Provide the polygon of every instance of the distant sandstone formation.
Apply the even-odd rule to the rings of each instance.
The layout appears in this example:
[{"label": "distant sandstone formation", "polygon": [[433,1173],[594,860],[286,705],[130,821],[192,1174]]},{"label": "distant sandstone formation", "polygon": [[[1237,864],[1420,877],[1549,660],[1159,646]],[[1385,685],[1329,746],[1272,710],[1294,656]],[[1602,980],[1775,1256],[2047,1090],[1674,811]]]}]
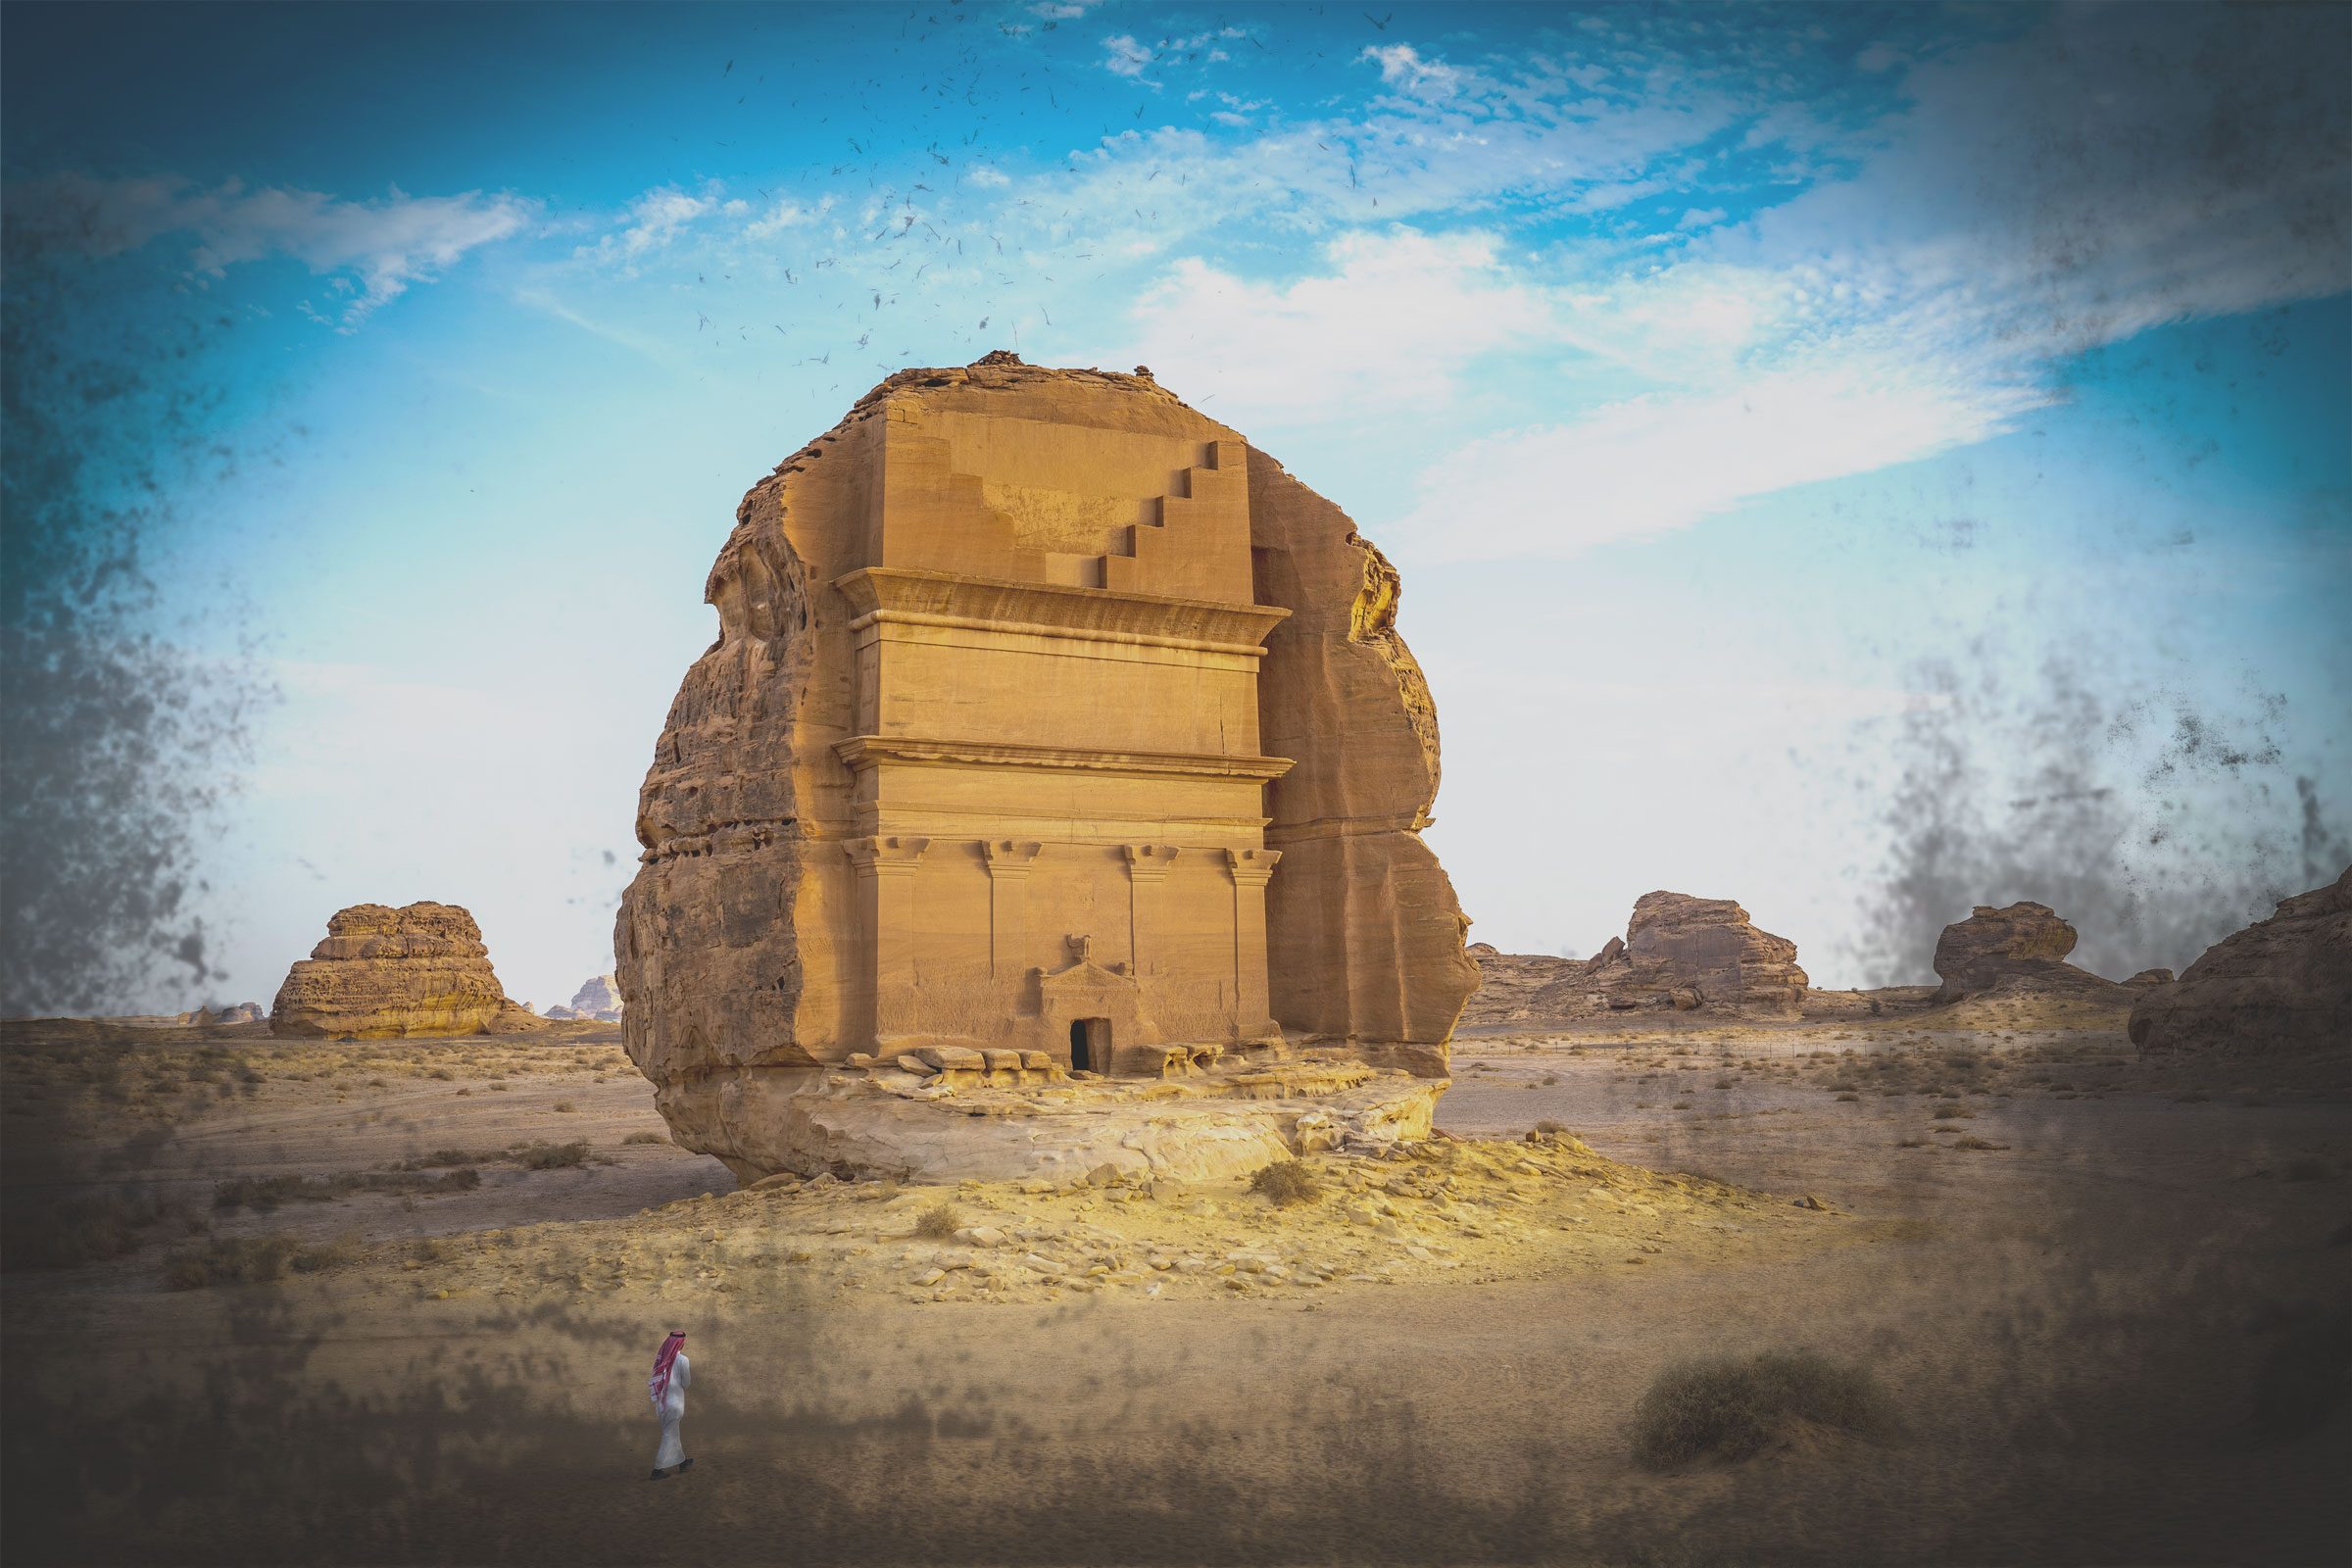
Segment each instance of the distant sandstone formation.
[{"label": "distant sandstone formation", "polygon": [[2352,1047],[2352,867],[2331,885],[2281,901],[2273,915],[2220,941],[2186,968],[2175,984],[2146,991],[2133,1004],[2129,1022],[2130,1039],[2144,1052],[2198,1051],[2243,1054]]},{"label": "distant sandstone formation", "polygon": [[259,1003],[245,1003],[212,1007],[203,1007],[176,1015],[176,1021],[181,1024],[202,1027],[259,1022],[266,1016]]},{"label": "distant sandstone formation", "polygon": [[420,901],[397,909],[377,904],[340,909],[328,922],[328,933],[308,959],[295,962],[275,999],[270,1019],[272,1033],[282,1036],[349,1036],[366,1039],[523,1032],[544,1027],[542,1021],[507,998],[490,964],[476,920],[464,907]]},{"label": "distant sandstone formation", "polygon": [[679,1142],[752,1171],[785,1168],[788,1102],[827,1069],[937,1051],[1041,1053],[1054,1072],[1203,1081],[1221,1062],[1325,1041],[1376,1064],[1442,1076],[1452,1027],[1477,979],[1451,885],[1421,836],[1440,776],[1434,703],[1396,628],[1398,574],[1341,512],[1242,437],[1137,374],[1036,368],[996,353],[969,367],[897,372],[747,493],[707,584],[719,637],[684,676],[643,785],[636,829],[646,854],[615,922],[625,1042]]},{"label": "distant sandstone formation", "polygon": [[1625,938],[1613,938],[1590,960],[1503,955],[1484,943],[1469,950],[1480,964],[1484,982],[1465,1015],[1465,1023],[1486,1025],[1554,1019],[1647,1008],[1725,1013],[1753,1018],[1798,1018],[1809,985],[1792,942],[1754,927],[1746,910],[1732,900],[1712,900],[1660,891],[1638,900]]},{"label": "distant sandstone formation", "polygon": [[616,1022],[621,1019],[623,1008],[615,977],[606,973],[584,982],[567,1005],[554,1005],[546,1009],[545,1016],[553,1020],[587,1020]]},{"label": "distant sandstone formation", "polygon": [[1938,1006],[1996,992],[2063,993],[2090,998],[2122,998],[2126,988],[2064,961],[2076,945],[2079,933],[2049,907],[2038,903],[2021,902],[2002,907],[1976,906],[1969,917],[1944,927],[1935,952],[1933,967],[1942,982],[1933,1000]]}]

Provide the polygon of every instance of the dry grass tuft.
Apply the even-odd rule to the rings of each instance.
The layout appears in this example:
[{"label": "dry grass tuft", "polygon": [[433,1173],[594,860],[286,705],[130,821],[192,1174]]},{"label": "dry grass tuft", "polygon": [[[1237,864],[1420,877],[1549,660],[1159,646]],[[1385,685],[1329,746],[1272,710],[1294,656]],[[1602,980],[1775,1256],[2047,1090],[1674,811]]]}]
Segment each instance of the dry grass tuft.
[{"label": "dry grass tuft", "polygon": [[966,1223],[963,1213],[954,1202],[944,1200],[920,1212],[914,1224],[914,1235],[923,1239],[935,1241],[951,1240]]},{"label": "dry grass tuft", "polygon": [[648,1131],[639,1131],[628,1135],[621,1141],[624,1146],[667,1144],[671,1141],[664,1135]]},{"label": "dry grass tuft", "polygon": [[1279,1207],[1317,1200],[1322,1195],[1322,1188],[1311,1172],[1302,1162],[1295,1159],[1277,1162],[1262,1168],[1251,1178],[1250,1190]]},{"label": "dry grass tuft", "polygon": [[318,1248],[304,1245],[289,1237],[274,1234],[251,1238],[217,1238],[165,1258],[165,1285],[173,1290],[198,1289],[220,1284],[266,1283],[281,1278],[289,1269],[298,1273],[313,1273],[349,1259],[357,1250],[348,1240]]}]

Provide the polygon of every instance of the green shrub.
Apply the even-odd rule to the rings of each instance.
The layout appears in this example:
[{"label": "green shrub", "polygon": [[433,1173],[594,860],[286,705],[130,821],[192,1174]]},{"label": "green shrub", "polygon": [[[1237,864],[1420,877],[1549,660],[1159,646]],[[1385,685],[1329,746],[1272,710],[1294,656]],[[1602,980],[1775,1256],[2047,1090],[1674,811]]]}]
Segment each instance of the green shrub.
[{"label": "green shrub", "polygon": [[1291,1159],[1262,1167],[1251,1179],[1250,1190],[1278,1206],[1314,1201],[1322,1196],[1322,1189],[1310,1170],[1301,1161]]},{"label": "green shrub", "polygon": [[1633,1431],[1634,1459],[1648,1469],[1671,1469],[1708,1456],[1734,1463],[1755,1455],[1800,1422],[1867,1435],[1890,1434],[1896,1426],[1890,1405],[1867,1370],[1836,1363],[1810,1350],[1679,1363],[1660,1373],[1636,1406]]}]

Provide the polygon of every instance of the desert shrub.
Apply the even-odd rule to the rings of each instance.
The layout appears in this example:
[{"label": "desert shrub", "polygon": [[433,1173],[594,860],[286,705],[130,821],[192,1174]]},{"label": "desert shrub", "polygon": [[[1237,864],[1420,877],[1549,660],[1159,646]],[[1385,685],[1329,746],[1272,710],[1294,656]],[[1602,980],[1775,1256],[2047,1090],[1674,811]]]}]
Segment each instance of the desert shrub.
[{"label": "desert shrub", "polygon": [[1711,1088],[1720,1091],[1729,1090],[1736,1087],[1735,1080],[1727,1077],[1714,1080]]},{"label": "desert shrub", "polygon": [[454,1075],[451,1070],[445,1067],[435,1067],[423,1075],[429,1078],[444,1081],[450,1081],[454,1079]]},{"label": "desert shrub", "polygon": [[266,1283],[279,1279],[290,1269],[303,1273],[316,1272],[345,1259],[353,1250],[348,1242],[319,1247],[306,1246],[289,1237],[275,1234],[249,1238],[215,1238],[200,1246],[170,1254],[165,1260],[164,1275],[168,1288],[175,1290],[198,1289],[220,1284]]},{"label": "desert shrub", "polygon": [[1534,1131],[1543,1134],[1557,1134],[1567,1132],[1566,1128],[1556,1120],[1544,1119],[1537,1121],[1534,1125]]},{"label": "desert shrub", "polygon": [[1262,1168],[1251,1179],[1250,1190],[1278,1206],[1313,1201],[1321,1196],[1322,1190],[1309,1169],[1298,1160],[1280,1161]]},{"label": "desert shrub", "polygon": [[552,1109],[558,1113],[572,1113],[576,1111],[576,1107],[574,1103],[568,1101],[559,1101],[553,1104]]},{"label": "desert shrub", "polygon": [[239,1178],[217,1185],[213,1206],[223,1209],[245,1207],[266,1213],[288,1201],[333,1201],[358,1191],[386,1192],[408,1195],[470,1191],[480,1187],[480,1173],[468,1165],[432,1175],[403,1169],[385,1172],[346,1172],[316,1178],[288,1175],[264,1178]]},{"label": "desert shrub", "polygon": [[179,1212],[154,1192],[109,1189],[56,1201],[27,1202],[21,1197],[10,1201],[0,1226],[0,1269],[72,1267],[121,1256],[137,1250],[147,1231]]},{"label": "desert shrub", "polygon": [[917,1237],[935,1241],[951,1240],[965,1223],[961,1210],[953,1202],[944,1200],[920,1212],[915,1222],[914,1233]]},{"label": "desert shrub", "polygon": [[1954,1140],[1948,1147],[1957,1150],[1984,1151],[2006,1150],[2009,1146],[1992,1142],[1975,1135],[1964,1135]]},{"label": "desert shrub", "polygon": [[670,1142],[663,1135],[648,1131],[640,1131],[628,1135],[622,1141],[623,1146],[640,1145],[657,1145]]},{"label": "desert shrub", "polygon": [[512,1152],[512,1157],[526,1169],[539,1170],[583,1166],[587,1158],[589,1146],[584,1142],[576,1141],[554,1146],[543,1142],[520,1147]]},{"label": "desert shrub", "polygon": [[442,1149],[402,1161],[397,1168],[404,1170],[419,1170],[492,1162],[506,1157],[502,1152],[470,1152],[454,1149]]},{"label": "desert shrub", "polygon": [[1836,1095],[1836,1101],[1843,1102],[1859,1102],[1861,1097],[1857,1093],[1848,1092]]},{"label": "desert shrub", "polygon": [[1839,1364],[1808,1350],[1683,1362],[1662,1370],[1639,1401],[1633,1420],[1633,1450],[1636,1461],[1649,1469],[1670,1469],[1709,1456],[1735,1463],[1756,1454],[1799,1422],[1868,1435],[1890,1434],[1896,1427],[1891,1407],[1869,1371]]}]

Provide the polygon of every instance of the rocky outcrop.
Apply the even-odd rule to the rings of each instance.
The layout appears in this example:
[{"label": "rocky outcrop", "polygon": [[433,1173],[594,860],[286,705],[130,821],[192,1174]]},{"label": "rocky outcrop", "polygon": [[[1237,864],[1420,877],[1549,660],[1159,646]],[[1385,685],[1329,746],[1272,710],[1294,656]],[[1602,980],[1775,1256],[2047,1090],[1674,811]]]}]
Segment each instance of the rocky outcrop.
[{"label": "rocky outcrop", "polygon": [[2170,968],[2154,967],[2137,972],[2121,983],[2126,986],[2134,989],[2145,989],[2174,983],[2176,975]]},{"label": "rocky outcrop", "polygon": [[552,1005],[543,1015],[552,1020],[619,1022],[622,1016],[623,1006],[614,975],[607,974],[585,981],[567,1005]]},{"label": "rocky outcrop", "polygon": [[2143,1052],[2195,1051],[2249,1054],[2352,1048],[2352,867],[2331,885],[2283,900],[2272,916],[2223,939],[2187,967],[2176,983],[2144,992],[2132,1005],[2128,1028],[2132,1040]]},{"label": "rocky outcrop", "polygon": [[1808,982],[1792,942],[1753,927],[1747,912],[1734,901],[1701,899],[1663,891],[1646,894],[1637,903],[1625,939],[1613,937],[1590,960],[1504,955],[1482,943],[1472,950],[1485,981],[1464,1014],[1465,1025],[1486,1028],[1530,1025],[1643,1009],[1719,1013],[1761,1019],[1796,1018],[1805,1004]]},{"label": "rocky outcrop", "polygon": [[1502,953],[1488,943],[1476,943],[1465,950],[1480,970],[1480,983],[1460,1016],[1463,1029],[1500,1029],[1523,1023],[1541,1023],[1532,1005],[1533,998],[1550,984],[1583,970],[1580,961],[1549,955],[1515,955]]},{"label": "rocky outcrop", "polygon": [[542,1021],[507,998],[491,966],[476,921],[465,907],[421,901],[397,909],[379,905],[360,905],[336,912],[310,958],[295,962],[276,997],[269,1019],[274,1035],[374,1039],[525,1032],[543,1027]]},{"label": "rocky outcrop", "polygon": [[258,1002],[203,1007],[176,1015],[176,1023],[198,1027],[224,1026],[259,1022],[266,1016]]},{"label": "rocky outcrop", "polygon": [[1795,943],[1753,927],[1746,910],[1736,903],[1658,891],[1638,900],[1624,943],[1611,942],[1573,976],[1564,976],[1531,1000],[1538,1010],[1570,1011],[1581,999],[1587,1010],[1621,1011],[1644,1007],[1728,1012],[1753,1018],[1795,1018],[1801,1013],[1808,978],[1796,962]]},{"label": "rocky outcrop", "polygon": [[2051,977],[2077,944],[2078,932],[2046,906],[2023,901],[2002,908],[1978,905],[1967,919],[1945,926],[1937,943],[1932,965],[1942,983],[1936,1000],[1942,1004],[1988,991],[2007,980]]},{"label": "rocky outcrop", "polygon": [[747,493],[706,585],[720,632],[684,677],[645,776],[636,827],[645,852],[615,924],[624,1039],[681,1146],[755,1163],[760,1136],[739,1112],[799,1092],[791,1076],[926,1046],[1045,1052],[1063,1069],[1156,1074],[1183,1060],[1336,1044],[1377,1062],[1442,1075],[1453,1021],[1476,979],[1451,887],[1420,836],[1438,784],[1437,726],[1426,683],[1396,630],[1397,573],[1342,514],[1227,427],[1188,408],[1145,374],[1045,369],[995,354],[970,367],[896,373]]}]

